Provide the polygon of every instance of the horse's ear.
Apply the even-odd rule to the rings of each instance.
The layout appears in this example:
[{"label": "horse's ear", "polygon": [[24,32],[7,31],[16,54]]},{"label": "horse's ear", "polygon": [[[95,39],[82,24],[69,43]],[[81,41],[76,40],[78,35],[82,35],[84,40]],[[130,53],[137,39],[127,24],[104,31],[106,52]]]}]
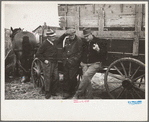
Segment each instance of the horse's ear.
[{"label": "horse's ear", "polygon": [[11,31],[13,31],[13,28],[11,26]]}]

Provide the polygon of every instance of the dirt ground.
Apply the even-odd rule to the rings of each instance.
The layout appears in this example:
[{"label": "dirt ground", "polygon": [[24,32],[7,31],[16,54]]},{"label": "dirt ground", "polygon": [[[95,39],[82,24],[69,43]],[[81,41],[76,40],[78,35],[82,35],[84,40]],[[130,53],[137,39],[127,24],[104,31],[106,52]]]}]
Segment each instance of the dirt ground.
[{"label": "dirt ground", "polygon": [[[7,100],[11,100],[15,99],[19,100],[24,99],[22,100],[27,99],[31,100],[38,99],[45,99],[45,97],[43,95],[39,94],[40,88],[36,87],[35,89],[34,86],[32,82],[22,83],[21,81],[21,77],[17,77],[19,78],[7,78],[5,82],[5,99]],[[103,85],[93,82],[93,87],[94,89],[93,94],[93,98],[96,99],[108,99],[109,97]],[[53,96],[49,99],[63,99],[63,94],[62,92],[57,96]],[[71,99],[70,97],[69,99]]]}]

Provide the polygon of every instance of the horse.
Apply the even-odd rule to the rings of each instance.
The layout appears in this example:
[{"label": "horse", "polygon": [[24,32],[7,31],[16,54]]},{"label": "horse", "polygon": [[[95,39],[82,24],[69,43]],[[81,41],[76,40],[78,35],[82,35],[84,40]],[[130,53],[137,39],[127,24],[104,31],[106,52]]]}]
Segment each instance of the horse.
[{"label": "horse", "polygon": [[11,27],[12,34],[10,35],[12,43],[13,50],[16,56],[15,73],[16,76],[22,75],[19,73],[19,69],[22,69],[23,70],[23,74],[22,74],[23,76],[21,81],[24,82],[28,82],[30,81],[30,77],[31,73],[30,72],[31,66],[34,56],[36,50],[37,44],[36,38],[34,34],[28,31],[22,31],[24,30],[20,28],[16,28],[14,29]]}]

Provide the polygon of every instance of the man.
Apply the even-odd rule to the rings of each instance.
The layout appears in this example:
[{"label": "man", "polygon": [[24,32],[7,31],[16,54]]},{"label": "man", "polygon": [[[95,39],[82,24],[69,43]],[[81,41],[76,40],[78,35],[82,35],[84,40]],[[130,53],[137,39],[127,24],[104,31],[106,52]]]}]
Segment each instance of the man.
[{"label": "man", "polygon": [[57,92],[58,88],[57,89],[59,77],[58,75],[58,71],[57,54],[57,47],[55,45],[55,41],[54,43],[56,33],[51,29],[49,30],[48,30],[46,34],[47,36],[47,38],[42,44],[38,50],[36,55],[42,62],[43,71],[44,75],[44,83],[45,87],[44,85],[45,93],[45,98],[48,99],[51,97],[51,93],[53,96]]},{"label": "man", "polygon": [[77,81],[77,76],[79,68],[80,61],[81,55],[81,50],[82,46],[81,48],[82,43],[81,39],[77,36],[76,35],[76,31],[73,29],[69,29],[65,31],[67,32],[65,33],[59,38],[58,43],[62,42],[63,44],[63,65],[64,81],[63,88],[64,94],[62,95],[66,98],[72,95],[74,95],[75,91],[76,91]]},{"label": "man", "polygon": [[97,38],[91,33],[91,29],[89,28],[84,28],[83,31],[84,39],[82,39],[83,41],[82,52],[81,65],[83,73],[82,80],[79,85],[78,89],[75,94],[73,98],[74,99],[78,99],[82,97],[86,99],[91,99],[92,97],[92,91],[91,80],[95,73],[101,69],[102,69],[102,61],[103,63],[106,59],[107,52],[106,43],[103,42],[103,40]]}]

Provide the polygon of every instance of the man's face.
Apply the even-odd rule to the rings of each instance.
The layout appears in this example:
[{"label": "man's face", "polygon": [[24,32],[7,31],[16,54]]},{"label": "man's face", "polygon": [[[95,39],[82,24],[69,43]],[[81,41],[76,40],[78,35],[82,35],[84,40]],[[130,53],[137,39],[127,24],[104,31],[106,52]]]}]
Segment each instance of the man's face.
[{"label": "man's face", "polygon": [[92,34],[88,34],[90,35],[84,36],[84,37],[87,41],[91,41],[93,38]]},{"label": "man's face", "polygon": [[48,38],[50,41],[54,41],[55,40],[55,36],[48,36]]},{"label": "man's face", "polygon": [[72,40],[75,38],[75,33],[70,35],[69,34],[69,39]]}]

